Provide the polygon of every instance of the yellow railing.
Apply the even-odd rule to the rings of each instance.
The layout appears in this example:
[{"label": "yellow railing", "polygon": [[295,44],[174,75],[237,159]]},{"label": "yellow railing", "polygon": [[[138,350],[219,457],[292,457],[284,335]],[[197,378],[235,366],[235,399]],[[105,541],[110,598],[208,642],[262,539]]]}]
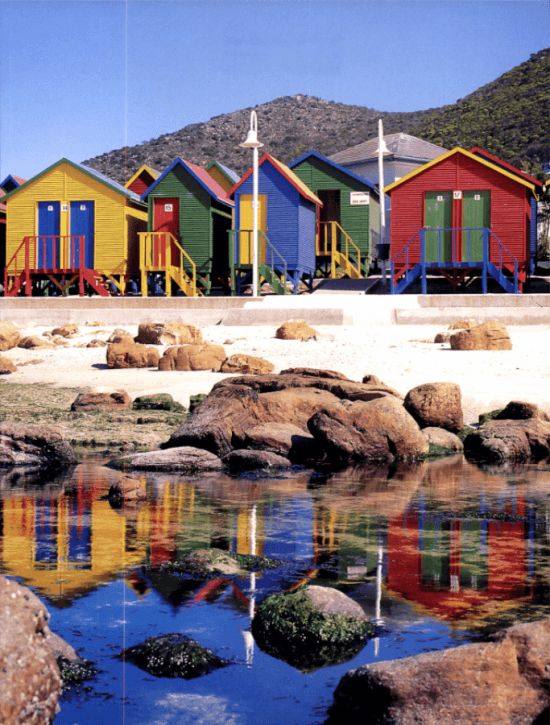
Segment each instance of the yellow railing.
[{"label": "yellow railing", "polygon": [[[361,253],[359,248],[341,226],[337,221],[330,221],[328,222],[320,222],[319,229],[319,234],[317,238],[317,255],[331,256],[331,275],[334,276],[337,262],[337,258],[339,254],[345,257],[348,264],[356,268],[357,273],[361,276]],[[354,255],[356,259],[355,262],[350,259],[350,254]]]},{"label": "yellow railing", "polygon": [[[147,296],[147,272],[164,272],[166,283],[166,296],[171,296],[171,279],[175,279],[178,284],[183,280],[191,287],[193,296],[197,296],[196,265],[187,252],[183,249],[174,235],[169,232],[140,232],[139,236],[140,242],[140,264],[142,280],[142,296]],[[188,262],[191,269],[191,274],[184,268],[184,259]],[[174,264],[174,254],[178,258]]]}]

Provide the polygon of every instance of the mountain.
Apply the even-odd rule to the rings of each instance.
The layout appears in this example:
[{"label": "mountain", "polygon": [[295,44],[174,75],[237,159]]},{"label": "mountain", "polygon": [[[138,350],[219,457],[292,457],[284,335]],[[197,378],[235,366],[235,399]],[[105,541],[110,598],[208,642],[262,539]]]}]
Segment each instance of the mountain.
[{"label": "mountain", "polygon": [[[454,104],[423,111],[398,113],[377,111],[367,107],[347,105],[304,95],[285,96],[254,107],[258,117],[258,137],[264,144],[261,152],[267,152],[286,164],[311,148],[327,156],[377,136],[379,117],[384,121],[384,133],[405,132],[449,149],[458,146],[469,148],[477,145],[530,173],[541,174],[541,163],[550,159],[550,49],[545,49],[518,66]],[[193,124],[138,145],[114,150],[83,162],[121,183],[128,179],[144,164],[162,171],[178,156],[202,167],[214,159],[242,174],[251,166],[251,152],[239,147],[250,127],[250,108],[214,117],[203,123]]]}]

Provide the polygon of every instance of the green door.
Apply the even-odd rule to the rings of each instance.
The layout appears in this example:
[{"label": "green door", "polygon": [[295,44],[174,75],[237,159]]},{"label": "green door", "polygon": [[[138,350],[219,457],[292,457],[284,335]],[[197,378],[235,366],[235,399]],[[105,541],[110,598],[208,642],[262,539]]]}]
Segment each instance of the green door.
[{"label": "green door", "polygon": [[[472,229],[489,228],[490,224],[491,190],[485,190],[483,191],[465,191],[463,194],[463,221],[462,225],[464,229]],[[478,262],[483,261],[483,231],[463,231],[463,260],[467,261]],[[470,237],[470,254],[468,258],[468,233]]]},{"label": "green door", "polygon": [[[450,230],[444,232],[426,231],[425,236],[425,254],[426,262],[448,262],[452,261],[452,221],[452,193],[448,191],[440,191],[436,192],[425,192],[425,203],[424,226],[432,230],[439,229],[445,229]],[[440,256],[438,256],[438,235],[440,240]]]}]

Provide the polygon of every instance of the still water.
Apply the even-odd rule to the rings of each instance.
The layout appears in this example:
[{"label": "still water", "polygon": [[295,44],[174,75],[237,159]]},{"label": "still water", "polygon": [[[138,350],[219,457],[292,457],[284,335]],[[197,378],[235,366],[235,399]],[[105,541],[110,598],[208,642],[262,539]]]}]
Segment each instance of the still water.
[{"label": "still water", "polygon": [[[64,694],[54,725],[122,723],[129,725],[171,725],[322,724],[335,687],[344,672],[370,662],[388,660],[472,641],[508,624],[548,616],[550,566],[550,466],[547,462],[529,466],[481,467],[456,457],[410,467],[361,467],[324,475],[300,469],[273,478],[235,478],[218,474],[189,477],[156,474],[147,477],[148,500],[137,508],[113,509],[104,496],[117,474],[90,459],[63,477],[50,481],[9,473],[0,478],[0,571],[31,587],[51,612],[51,627],[101,670],[80,692]],[[360,603],[370,617],[379,623],[378,635],[348,662],[304,673],[260,651],[250,634],[250,619],[256,605],[272,592],[288,589],[303,581],[339,588]],[[235,664],[194,680],[156,678],[113,656],[148,636],[181,631]],[[206,547],[271,556],[285,563],[273,571],[234,579],[193,582],[158,572],[153,565],[181,557],[191,550]]]}]

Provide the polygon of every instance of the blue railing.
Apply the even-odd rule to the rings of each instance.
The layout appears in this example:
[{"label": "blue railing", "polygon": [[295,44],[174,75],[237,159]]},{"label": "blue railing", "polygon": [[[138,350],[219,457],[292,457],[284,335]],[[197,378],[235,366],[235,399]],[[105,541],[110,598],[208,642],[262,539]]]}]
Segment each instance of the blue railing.
[{"label": "blue railing", "polygon": [[[422,294],[426,294],[426,269],[431,268],[480,268],[482,272],[482,292],[487,293],[487,271],[508,291],[516,293],[519,291],[518,278],[518,261],[511,253],[487,227],[479,228],[448,228],[436,229],[424,228],[415,233],[405,246],[391,261],[391,294],[397,294],[403,291],[418,277],[422,277]],[[429,241],[429,260],[427,259],[426,234],[437,235],[437,255],[434,254],[435,248],[433,237]],[[514,278],[513,283],[505,276],[504,270],[513,271]],[[414,254],[418,261],[410,263],[410,257]],[[478,250],[472,250],[473,244],[477,245]],[[479,241],[483,242],[479,251]]]}]

